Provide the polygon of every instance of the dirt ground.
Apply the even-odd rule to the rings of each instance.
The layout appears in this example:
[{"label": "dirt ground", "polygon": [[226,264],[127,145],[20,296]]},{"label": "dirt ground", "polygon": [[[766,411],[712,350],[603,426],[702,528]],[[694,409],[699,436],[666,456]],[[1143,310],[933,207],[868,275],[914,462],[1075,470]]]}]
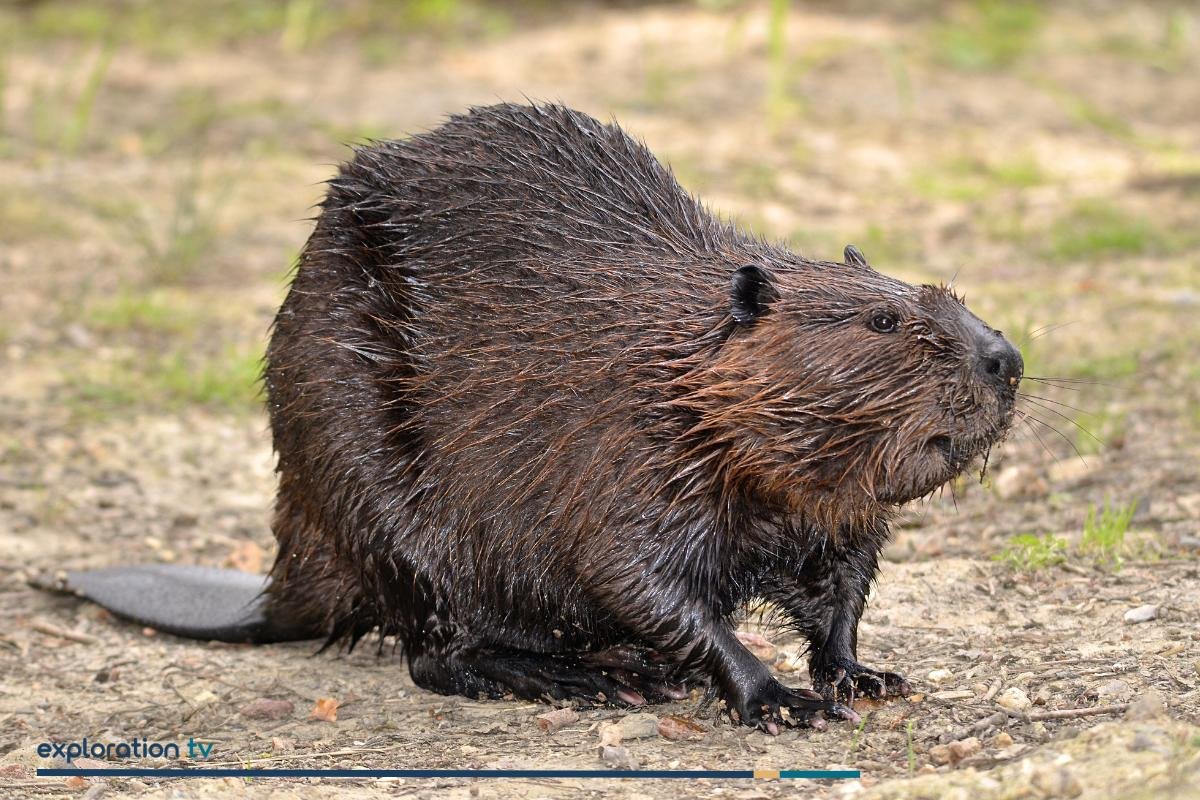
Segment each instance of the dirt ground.
[{"label": "dirt ground", "polygon": [[[1200,14],[1193,5],[1161,3],[798,5],[721,2],[610,6],[424,2],[386,6],[367,2],[167,4],[36,2],[0,7],[0,797],[122,797],[776,797],[1200,797]],[[206,764],[287,767],[398,768],[438,767],[599,768],[602,728],[630,714],[596,709],[553,734],[536,725],[547,706],[438,697],[415,688],[399,660],[367,643],[350,654],[314,654],[311,645],[239,647],[183,641],[120,622],[94,607],[29,588],[31,576],[116,563],[169,561],[266,569],[273,460],[254,381],[268,326],[326,180],[352,141],[422,130],[468,105],[523,97],[557,100],[622,124],[649,144],[714,209],[817,258],[836,258],[853,241],[882,269],[914,281],[953,282],[976,311],[1020,341],[1027,363],[1025,421],[978,474],[905,511],[860,632],[862,661],[906,673],[918,693],[904,701],[859,705],[865,722],[771,736],[728,725],[692,699],[644,713],[694,718],[703,730],[692,742],[647,735],[622,742],[642,769],[861,769],[863,780],[824,784],[793,781],[70,780],[34,777],[42,741],[200,740],[215,746]],[[799,641],[765,630],[785,681],[806,685]],[[340,702],[333,723],[310,714],[322,697]]]}]

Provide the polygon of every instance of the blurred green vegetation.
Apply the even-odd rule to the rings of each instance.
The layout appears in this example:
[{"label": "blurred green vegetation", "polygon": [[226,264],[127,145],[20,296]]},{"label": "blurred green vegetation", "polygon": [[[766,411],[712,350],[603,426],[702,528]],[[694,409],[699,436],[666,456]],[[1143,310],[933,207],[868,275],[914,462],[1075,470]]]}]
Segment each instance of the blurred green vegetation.
[{"label": "blurred green vegetation", "polygon": [[77,420],[94,422],[135,412],[177,410],[186,406],[199,406],[230,413],[245,413],[259,408],[259,382],[263,352],[262,331],[252,336],[229,308],[220,302],[223,291],[182,286],[158,286],[130,285],[111,293],[88,296],[73,314],[75,323],[105,343],[108,355],[96,360],[80,350],[62,354],[70,365],[59,399]]},{"label": "blurred green vegetation", "polygon": [[546,12],[554,6],[552,0],[516,0],[502,4],[471,0],[357,0],[353,2],[319,2],[315,0],[209,0],[205,2],[136,2],[121,0],[106,2],[81,2],[77,0],[41,0],[0,8],[0,23],[16,28],[21,36],[43,41],[70,39],[86,41],[109,40],[132,45],[160,55],[175,55],[200,47],[232,46],[252,39],[271,38],[284,52],[297,52],[335,37],[359,40],[376,57],[387,59],[388,48],[379,46],[381,38],[418,32],[441,36],[499,35],[511,30],[514,13]]},{"label": "blurred green vegetation", "polygon": [[164,209],[161,202],[152,204],[129,198],[94,198],[90,202],[97,215],[125,234],[138,250],[144,267],[143,273],[148,283],[156,285],[186,282],[202,267],[203,259],[211,253],[220,236],[217,215],[223,199],[223,193],[205,192],[199,169],[194,164],[190,170],[173,181]]},{"label": "blurred green vegetation", "polygon": [[0,192],[0,242],[11,244],[30,242],[68,235],[71,230],[69,210],[63,208],[61,201],[43,192],[27,191],[23,192]]},{"label": "blurred green vegetation", "polygon": [[997,193],[1012,189],[1021,190],[1050,183],[1051,178],[1033,154],[1013,154],[1001,160],[983,160],[975,156],[960,156],[922,168],[914,175],[913,188],[921,195],[936,200],[981,201],[996,197]]},{"label": "blurred green vegetation", "polygon": [[931,37],[934,56],[939,62],[955,68],[969,70],[990,70],[1009,67],[1035,48],[1043,21],[1043,12],[1038,5],[1028,2],[1007,2],[1003,0],[975,0],[975,2],[951,4],[947,18],[934,24]]},{"label": "blurred green vegetation", "polygon": [[1000,561],[1015,572],[1031,572],[1067,562],[1068,541],[1064,538],[1048,534],[1039,537],[1033,534],[1019,534],[1011,539],[1000,553],[994,556],[994,560]]},{"label": "blurred green vegetation", "polygon": [[76,420],[94,422],[139,411],[170,411],[192,406],[233,413],[247,413],[257,410],[260,403],[260,379],[263,349],[244,345],[230,345],[211,352],[189,346],[153,353],[140,352],[136,356],[78,363],[68,374],[59,399]]},{"label": "blurred green vegetation", "polygon": [[32,104],[33,127],[35,139],[70,155],[78,150],[88,132],[98,92],[105,79],[113,53],[111,43],[99,48],[90,62],[84,61],[79,71],[70,70],[57,85],[50,87],[36,86]]},{"label": "blurred green vegetation", "polygon": [[[238,408],[250,395],[232,389],[259,353],[244,343],[264,304],[244,303],[242,328],[211,335],[218,323],[198,290],[254,288],[273,281],[305,230],[277,222],[302,218],[290,195],[319,196],[315,167],[343,159],[342,142],[398,136],[468,102],[518,98],[528,79],[543,92],[564,70],[565,101],[603,115],[610,109],[635,133],[645,133],[687,186],[760,234],[784,239],[812,258],[837,258],[845,242],[857,243],[880,268],[912,280],[946,281],[959,267],[1021,342],[1029,373],[1120,385],[1089,388],[1091,420],[1065,413],[1109,442],[1138,420],[1117,397],[1158,367],[1187,361],[1191,294],[1200,291],[1196,258],[1200,235],[1188,210],[1200,196],[1200,160],[1184,109],[1155,116],[1111,78],[1126,74],[1171,83],[1174,99],[1200,62],[1195,8],[1176,2],[1134,4],[1130,25],[1114,24],[1116,7],[1093,14],[1087,4],[946,0],[837,5],[769,0],[680,0],[658,3],[527,0],[178,0],[26,0],[0,5],[0,161],[18,183],[0,196],[0,240],[38,266],[89,273],[60,301],[102,346],[115,346],[108,372],[89,364],[72,378],[73,391],[104,408],[178,402]],[[606,41],[569,38],[498,79],[480,52],[509,38],[563,26],[587,31],[598,13],[629,16]],[[428,94],[412,114],[360,103],[360,88],[375,79],[394,82],[403,106],[405,80],[448,92],[444,109]],[[303,64],[334,65],[352,77],[341,96],[323,84],[319,103],[310,100]],[[264,65],[285,80],[242,84],[219,69],[224,56]],[[1097,339],[1070,329],[1042,339],[1046,325],[1100,314],[1112,310]],[[675,13],[704,32],[704,43],[684,52],[663,20]],[[1076,449],[1091,453],[1097,445],[1071,425],[1063,425]],[[26,341],[27,326],[4,320],[5,341]],[[258,212],[278,223],[265,233],[254,220]],[[515,45],[504,55],[519,63],[527,48]],[[1166,379],[1185,383],[1186,371],[1166,369]]]},{"label": "blurred green vegetation", "polygon": [[1053,223],[1048,232],[1046,256],[1059,260],[1074,260],[1169,251],[1171,242],[1169,235],[1146,218],[1129,213],[1107,201],[1099,199],[1088,199],[1077,203]]},{"label": "blurred green vegetation", "polygon": [[1027,533],[1012,537],[994,558],[1017,572],[1034,572],[1071,561],[1087,562],[1096,569],[1115,572],[1121,570],[1127,556],[1154,557],[1159,555],[1159,544],[1152,538],[1145,541],[1128,541],[1129,527],[1138,506],[1138,501],[1120,504],[1107,497],[1102,504],[1089,505],[1080,536],[1070,539],[1052,534],[1036,535]]},{"label": "blurred green vegetation", "polygon": [[1162,9],[1160,35],[1151,37],[1139,37],[1127,31],[1112,32],[1102,37],[1098,43],[1098,50],[1132,61],[1147,64],[1166,72],[1173,72],[1185,66],[1190,23],[1183,3],[1167,5]]},{"label": "blurred green vegetation", "polygon": [[162,336],[171,336],[194,333],[203,317],[185,292],[160,289],[137,291],[125,288],[112,295],[95,299],[86,310],[84,319],[98,332],[109,334],[121,334],[132,332]]}]

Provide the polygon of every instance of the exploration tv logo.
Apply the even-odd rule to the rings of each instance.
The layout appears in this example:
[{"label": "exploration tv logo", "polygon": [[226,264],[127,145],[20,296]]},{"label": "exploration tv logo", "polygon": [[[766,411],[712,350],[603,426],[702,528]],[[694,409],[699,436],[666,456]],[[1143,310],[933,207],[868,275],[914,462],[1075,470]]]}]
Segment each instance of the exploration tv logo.
[{"label": "exploration tv logo", "polygon": [[[120,742],[91,742],[85,737],[79,741],[69,742],[43,742],[38,745],[36,751],[38,756],[45,758],[57,757],[63,759],[69,764],[76,758],[86,757],[101,760],[107,760],[137,758],[181,758],[181,744],[174,742],[152,742],[144,738]],[[185,744],[189,758],[203,760],[211,757],[216,743],[205,743],[189,738]]]}]

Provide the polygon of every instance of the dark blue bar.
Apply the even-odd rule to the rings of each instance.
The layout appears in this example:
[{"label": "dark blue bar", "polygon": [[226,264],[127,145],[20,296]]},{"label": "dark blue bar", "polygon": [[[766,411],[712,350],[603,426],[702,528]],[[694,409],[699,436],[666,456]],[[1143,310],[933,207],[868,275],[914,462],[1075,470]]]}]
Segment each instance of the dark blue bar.
[{"label": "dark blue bar", "polygon": [[[234,777],[239,778],[547,778],[581,778],[702,779],[754,779],[754,770],[514,770],[492,769],[411,769],[389,770],[197,768],[105,768],[85,769],[63,768],[38,768],[38,777],[121,777],[198,778]],[[794,770],[779,772],[781,778],[835,779],[853,779],[861,777],[859,770]]]}]

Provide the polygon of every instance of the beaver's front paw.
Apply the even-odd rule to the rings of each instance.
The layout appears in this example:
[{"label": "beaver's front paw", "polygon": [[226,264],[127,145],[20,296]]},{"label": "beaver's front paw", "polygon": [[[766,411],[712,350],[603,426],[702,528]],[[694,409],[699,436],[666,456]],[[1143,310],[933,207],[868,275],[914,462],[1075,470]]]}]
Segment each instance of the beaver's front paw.
[{"label": "beaver's front paw", "polygon": [[911,686],[904,677],[896,673],[875,670],[864,666],[853,659],[833,658],[813,664],[810,670],[813,684],[826,699],[852,703],[856,696],[863,696],[876,700],[891,696],[906,696],[912,692]]},{"label": "beaver's front paw", "polygon": [[815,691],[804,689],[794,689],[784,686],[773,678],[748,690],[736,686],[722,694],[727,710],[731,717],[742,724],[753,726],[775,735],[784,727],[808,727],[824,729],[826,718],[859,721],[859,716],[850,708],[825,698]]}]

